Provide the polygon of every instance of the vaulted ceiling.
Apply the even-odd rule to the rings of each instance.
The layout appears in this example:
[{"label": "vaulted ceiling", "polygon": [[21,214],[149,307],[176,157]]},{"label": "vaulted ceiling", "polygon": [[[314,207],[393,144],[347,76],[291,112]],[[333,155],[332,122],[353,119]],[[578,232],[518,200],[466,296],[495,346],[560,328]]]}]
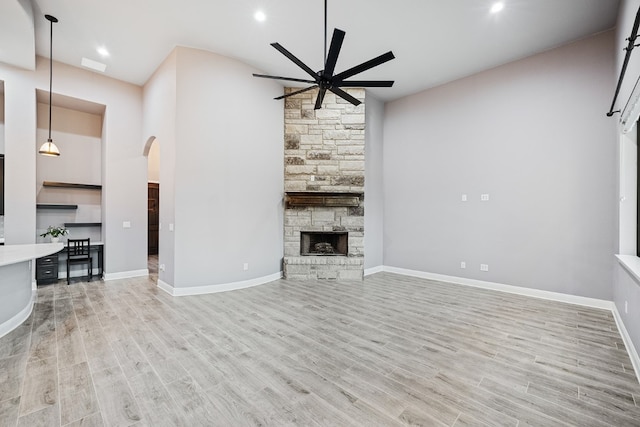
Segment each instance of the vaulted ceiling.
[{"label": "vaulted ceiling", "polygon": [[[323,64],[324,36],[323,0],[120,0],[98,1],[76,0],[1,0],[0,5],[0,61],[33,70],[36,55],[49,56],[49,22],[42,16],[49,13],[60,19],[54,28],[54,60],[80,67],[83,57],[106,64],[105,75],[140,85],[144,84],[170,51],[178,45],[204,49],[241,60],[264,73],[306,78],[306,74],[268,44],[277,41],[312,68],[320,70]],[[504,9],[498,13],[489,12],[495,0],[328,0],[329,38],[334,27],[347,32],[336,70],[341,71],[392,49],[397,59],[359,75],[357,79],[395,79],[395,87],[372,89],[373,94],[384,100],[392,100],[567,43],[615,27],[619,0],[504,0]],[[254,15],[260,9],[267,16],[264,22],[255,21]],[[107,48],[110,56],[103,57],[96,52],[97,47]]]}]

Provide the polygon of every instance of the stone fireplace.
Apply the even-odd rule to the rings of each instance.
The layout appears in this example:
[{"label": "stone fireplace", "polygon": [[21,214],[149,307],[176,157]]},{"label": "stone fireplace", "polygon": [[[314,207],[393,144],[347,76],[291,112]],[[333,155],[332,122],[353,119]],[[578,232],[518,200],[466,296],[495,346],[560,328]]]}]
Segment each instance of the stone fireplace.
[{"label": "stone fireplace", "polygon": [[[325,97],[322,110],[314,110],[314,106],[317,90],[305,92],[285,99],[285,159],[284,278],[302,280],[326,279],[339,280],[362,280],[364,271],[364,146],[365,112],[364,101],[365,93],[363,89],[348,89],[349,93],[362,101],[362,105],[354,106],[329,92]],[[287,88],[287,92],[299,90]]]}]

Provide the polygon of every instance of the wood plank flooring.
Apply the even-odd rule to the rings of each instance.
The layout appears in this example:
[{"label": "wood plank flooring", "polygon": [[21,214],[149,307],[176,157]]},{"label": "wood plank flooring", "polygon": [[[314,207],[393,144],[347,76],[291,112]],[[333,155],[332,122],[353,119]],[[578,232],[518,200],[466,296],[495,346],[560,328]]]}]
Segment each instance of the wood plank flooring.
[{"label": "wood plank flooring", "polygon": [[384,273],[367,277],[363,283],[297,282],[283,280],[244,290],[202,296],[172,297],[156,288],[154,277],[106,282],[64,282],[40,288],[33,313],[24,324],[0,340],[0,426],[457,426],[640,426],[640,387],[610,312],[543,300]]}]

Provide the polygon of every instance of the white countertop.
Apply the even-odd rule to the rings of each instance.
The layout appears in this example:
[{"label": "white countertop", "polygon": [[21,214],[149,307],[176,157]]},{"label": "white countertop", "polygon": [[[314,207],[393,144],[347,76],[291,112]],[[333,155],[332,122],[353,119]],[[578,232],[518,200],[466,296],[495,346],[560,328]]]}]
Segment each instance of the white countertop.
[{"label": "white countertop", "polygon": [[44,243],[42,244],[34,244],[10,245],[0,246],[0,267],[50,255],[58,252],[63,249],[63,243]]}]

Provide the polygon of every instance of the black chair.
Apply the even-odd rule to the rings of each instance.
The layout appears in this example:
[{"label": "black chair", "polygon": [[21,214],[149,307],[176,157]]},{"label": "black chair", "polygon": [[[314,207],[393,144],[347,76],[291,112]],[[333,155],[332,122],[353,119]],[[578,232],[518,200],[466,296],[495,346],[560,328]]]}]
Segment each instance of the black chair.
[{"label": "black chair", "polygon": [[67,244],[67,284],[70,285],[70,265],[75,264],[81,264],[88,263],[88,276],[90,281],[92,277],[92,258],[90,255],[90,237],[85,239],[68,239]]}]

